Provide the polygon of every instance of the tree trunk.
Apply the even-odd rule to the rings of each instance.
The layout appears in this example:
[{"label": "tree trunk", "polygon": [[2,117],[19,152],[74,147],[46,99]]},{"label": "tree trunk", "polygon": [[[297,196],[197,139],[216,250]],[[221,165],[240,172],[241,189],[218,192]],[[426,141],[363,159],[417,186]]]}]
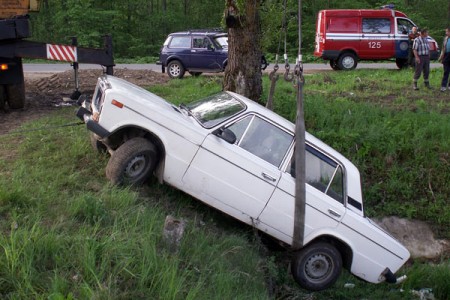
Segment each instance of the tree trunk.
[{"label": "tree trunk", "polygon": [[225,70],[223,86],[224,90],[232,91],[245,96],[257,102],[261,101],[262,85],[261,58],[262,55],[260,41],[261,30],[259,12],[260,0],[245,0],[240,12],[234,0],[227,0],[225,16],[228,29],[228,63]]}]

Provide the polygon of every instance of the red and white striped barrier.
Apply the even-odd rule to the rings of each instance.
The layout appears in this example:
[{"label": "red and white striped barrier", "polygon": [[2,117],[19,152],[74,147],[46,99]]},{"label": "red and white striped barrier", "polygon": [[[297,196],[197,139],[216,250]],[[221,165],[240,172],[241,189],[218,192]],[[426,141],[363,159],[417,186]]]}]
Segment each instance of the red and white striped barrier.
[{"label": "red and white striped barrier", "polygon": [[59,45],[47,44],[47,59],[52,60],[64,61],[73,62],[77,62],[77,46]]}]

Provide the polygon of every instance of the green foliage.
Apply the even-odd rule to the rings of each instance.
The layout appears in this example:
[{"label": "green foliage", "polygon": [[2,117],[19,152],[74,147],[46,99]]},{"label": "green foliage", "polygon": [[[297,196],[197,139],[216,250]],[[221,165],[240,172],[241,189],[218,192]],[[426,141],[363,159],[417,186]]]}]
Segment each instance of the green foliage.
[{"label": "green foliage", "polygon": [[[115,56],[121,58],[156,57],[168,33],[177,31],[200,28],[220,28],[225,7],[224,1],[211,0],[205,1],[182,1],[176,0],[154,1],[130,0],[124,1],[64,0],[47,0],[39,13],[32,14],[33,40],[57,43],[70,43],[70,37],[77,36],[80,47],[102,47],[101,35],[112,34]],[[262,23],[262,42],[263,52],[272,55],[284,53],[284,38],[286,34],[286,50],[291,58],[296,57],[298,50],[298,0],[286,0],[286,16],[283,8],[284,0],[267,0],[262,2],[260,8]],[[446,0],[413,1],[396,0],[388,2],[395,4],[397,10],[407,13],[410,18],[421,27],[428,27],[431,35],[440,43],[444,35],[444,28],[448,25],[447,8],[448,4]],[[382,1],[358,0],[331,1],[327,0],[308,0],[302,2],[302,53],[311,54],[314,48],[316,15],[320,9],[364,8],[377,8],[386,3]],[[244,1],[237,1],[239,7],[243,7]]]}]

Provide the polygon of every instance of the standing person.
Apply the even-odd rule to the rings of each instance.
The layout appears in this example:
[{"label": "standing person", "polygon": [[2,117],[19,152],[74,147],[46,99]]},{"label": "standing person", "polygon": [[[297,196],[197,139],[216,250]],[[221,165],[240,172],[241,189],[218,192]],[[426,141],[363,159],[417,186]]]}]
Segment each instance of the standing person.
[{"label": "standing person", "polygon": [[446,35],[443,42],[440,55],[439,60],[443,65],[444,72],[441,84],[441,88],[440,91],[446,91],[447,88],[450,71],[450,26],[446,28]]},{"label": "standing person", "polygon": [[420,77],[422,72],[423,72],[424,81],[425,87],[431,89],[429,82],[430,60],[430,53],[428,41],[428,30],[423,28],[420,32],[420,36],[415,39],[413,45],[413,50],[415,58],[415,70],[413,80],[413,89],[418,90],[417,82]]},{"label": "standing person", "polygon": [[414,39],[418,37],[419,36],[417,27],[413,26],[410,31],[408,35],[408,66],[413,67],[414,67],[414,60],[413,45]]}]

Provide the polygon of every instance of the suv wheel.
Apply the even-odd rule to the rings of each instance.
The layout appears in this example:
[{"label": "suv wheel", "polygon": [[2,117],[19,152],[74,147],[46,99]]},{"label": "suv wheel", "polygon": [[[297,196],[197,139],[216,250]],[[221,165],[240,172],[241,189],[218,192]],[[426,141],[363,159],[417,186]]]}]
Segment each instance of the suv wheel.
[{"label": "suv wheel", "polygon": [[106,175],[113,185],[139,185],[145,182],[150,176],[156,167],[158,158],[156,147],[148,140],[144,138],[138,137],[137,138],[133,138],[127,141],[112,153],[106,168]]},{"label": "suv wheel", "polygon": [[174,60],[169,63],[167,67],[167,71],[170,78],[174,78],[182,79],[185,73],[185,70],[183,66],[180,61],[176,60]]}]

